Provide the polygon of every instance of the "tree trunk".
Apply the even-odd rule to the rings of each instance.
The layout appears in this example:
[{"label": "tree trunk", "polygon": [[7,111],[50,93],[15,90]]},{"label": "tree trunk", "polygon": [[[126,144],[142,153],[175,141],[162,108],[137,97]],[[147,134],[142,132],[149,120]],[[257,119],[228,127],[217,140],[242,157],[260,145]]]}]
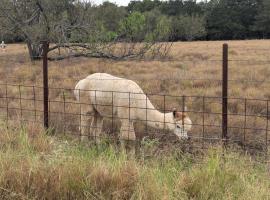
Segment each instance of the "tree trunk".
[{"label": "tree trunk", "polygon": [[35,43],[31,42],[32,41],[27,41],[28,52],[31,60],[32,61],[41,59],[42,55],[41,54],[42,52],[40,47],[42,46],[38,43],[39,44]]}]

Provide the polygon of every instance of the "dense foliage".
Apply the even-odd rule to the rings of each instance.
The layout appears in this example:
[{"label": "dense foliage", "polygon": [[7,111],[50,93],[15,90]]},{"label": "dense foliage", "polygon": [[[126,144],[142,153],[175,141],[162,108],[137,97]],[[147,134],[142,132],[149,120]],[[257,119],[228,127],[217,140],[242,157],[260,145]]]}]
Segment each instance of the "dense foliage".
[{"label": "dense foliage", "polygon": [[[131,1],[126,9],[131,13],[134,12],[140,12],[144,15],[151,13],[156,13],[155,16],[164,16],[170,21],[169,25],[171,30],[170,36],[170,40],[174,41],[181,40],[216,40],[231,39],[270,38],[270,0],[214,0],[197,2],[196,0],[171,0],[167,1],[153,0],[155,1],[147,0],[142,1]],[[152,22],[149,26],[153,26]]]},{"label": "dense foliage", "polygon": [[[47,5],[46,9],[50,10],[48,17],[56,20],[55,24],[61,22],[62,27],[72,27],[67,36],[75,42],[79,42],[85,38],[78,39],[76,27],[79,24],[83,25],[86,21],[88,26],[93,30],[91,36],[86,34],[87,39],[96,41],[99,34],[103,41],[110,41],[116,38],[128,39],[132,41],[138,41],[154,39],[161,41],[196,40],[212,40],[235,39],[253,39],[270,38],[270,0],[212,0],[208,1],[184,0],[171,0],[167,1],[155,0],[132,1],[125,7],[111,3],[105,2],[101,5],[92,5],[91,3],[72,0],[67,0],[55,1],[47,0]],[[0,23],[0,39],[8,41],[18,41],[23,40],[24,35],[18,29],[10,28],[5,19],[2,19]],[[39,26],[33,27],[37,32],[41,31],[46,32]],[[23,13],[29,12],[28,18],[32,16],[28,6]],[[54,33],[49,36],[56,40],[60,38]],[[4,0],[3,6],[5,2],[8,4],[9,0]]]}]

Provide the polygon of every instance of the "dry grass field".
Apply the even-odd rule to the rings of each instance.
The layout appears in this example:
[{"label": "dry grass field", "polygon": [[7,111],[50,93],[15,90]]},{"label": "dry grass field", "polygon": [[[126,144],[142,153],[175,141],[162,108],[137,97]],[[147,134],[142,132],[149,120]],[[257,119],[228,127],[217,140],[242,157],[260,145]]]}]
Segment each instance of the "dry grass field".
[{"label": "dry grass field", "polygon": [[[165,60],[118,61],[84,58],[72,58],[61,61],[49,62],[49,87],[73,89],[77,81],[92,73],[99,72],[104,72],[134,80],[143,88],[157,109],[168,111],[175,107],[181,110],[183,101],[182,95],[186,95],[185,102],[188,108],[188,112],[194,124],[191,135],[196,141],[196,137],[201,143],[201,137],[219,139],[221,135],[221,97],[222,47],[223,42],[180,42],[173,45],[169,58]],[[245,41],[229,41],[229,97],[242,99],[229,99],[229,127],[229,138],[243,143],[244,138],[246,145],[261,149],[266,142],[267,112],[267,101],[255,100],[256,99],[270,99],[270,53],[270,40],[249,40]],[[26,45],[20,44],[8,45],[7,51],[0,51],[0,83],[15,84],[33,86],[42,86],[42,61],[30,62],[27,53]],[[74,99],[71,90],[57,89],[50,89],[50,98],[51,124],[58,128],[58,132],[70,130],[78,132],[79,116],[67,113],[79,113],[79,107],[73,103]],[[21,117],[41,120],[41,113],[32,111],[26,111],[26,109],[36,110],[42,110],[41,102],[36,104],[28,100],[18,101],[19,95],[24,98],[33,98],[33,90],[35,90],[35,99],[42,99],[42,89],[22,86],[8,86],[9,106],[19,109],[10,109],[9,118]],[[6,118],[5,86],[1,85],[1,117]],[[164,107],[164,94],[178,96],[180,97],[166,97],[165,108]],[[143,132],[144,128],[140,124],[135,127],[139,132]],[[66,102],[64,106],[61,101],[64,97]],[[21,111],[22,106],[25,110]]]},{"label": "dry grass field", "polygon": [[[118,200],[123,199],[202,199],[270,199],[269,167],[264,163],[255,161],[250,155],[235,151],[234,147],[226,149],[214,148],[196,153],[192,150],[205,146],[210,142],[221,141],[221,72],[222,42],[174,43],[170,56],[167,60],[117,61],[97,59],[75,58],[49,63],[50,108],[50,123],[52,128],[45,134],[42,125],[42,61],[31,62],[28,57],[26,46],[22,44],[9,45],[6,51],[0,51],[0,199],[113,199]],[[80,113],[80,105],[76,103],[72,91],[77,81],[94,72],[104,72],[134,80],[143,88],[157,109],[168,111],[175,107],[181,110],[185,94],[185,103],[188,107],[188,113],[194,124],[190,135],[193,140],[181,142],[175,138],[157,131],[148,129],[149,140],[142,140],[139,157],[127,154],[105,140],[99,145],[81,144],[71,134],[79,135]],[[270,97],[270,54],[270,41],[230,41],[229,84],[229,139],[236,140],[238,144],[246,144],[248,150],[255,149],[264,152],[268,135],[267,101]],[[108,133],[117,132],[118,122],[111,131],[111,121],[107,120],[103,130]],[[140,135],[145,132],[145,127],[138,121],[135,128]],[[256,161],[267,161],[265,156],[256,155]],[[158,140],[150,140],[152,136]]]},{"label": "dry grass field", "polygon": [[[254,162],[249,156],[230,152],[223,153],[219,149],[206,151],[204,155],[199,158],[187,153],[178,153],[157,157],[135,159],[135,158],[104,144],[97,148],[84,146],[63,138],[48,136],[35,124],[30,125],[17,129],[7,129],[1,123],[0,128],[0,199],[10,200],[63,199],[108,200],[106,199],[119,200],[135,199],[148,200],[181,199],[186,200],[194,199],[203,200],[215,199],[266,200],[270,198],[269,193],[270,184],[268,168],[263,164]],[[153,148],[150,142],[143,147]]]}]

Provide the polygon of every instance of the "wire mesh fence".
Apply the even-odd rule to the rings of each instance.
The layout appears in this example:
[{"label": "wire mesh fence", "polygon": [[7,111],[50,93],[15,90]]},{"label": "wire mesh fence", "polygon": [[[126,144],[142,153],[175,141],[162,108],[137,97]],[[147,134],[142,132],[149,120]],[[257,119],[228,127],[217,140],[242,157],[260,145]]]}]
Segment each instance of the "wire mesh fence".
[{"label": "wire mesh fence", "polygon": [[[74,89],[58,88],[49,88],[50,93],[49,98],[49,123],[51,128],[58,134],[68,134],[84,138],[96,142],[101,139],[126,140],[142,140],[144,137],[155,138],[161,142],[168,141],[175,142],[179,141],[190,144],[192,143],[196,148],[205,148],[210,145],[223,142],[222,131],[222,97],[192,96],[178,96],[110,91],[84,90],[80,90],[81,97],[80,101],[76,100],[74,96]],[[269,100],[252,99],[242,98],[228,98],[228,138],[225,140],[230,144],[237,144],[250,152],[266,152],[269,147]],[[43,124],[44,120],[43,97],[43,88],[36,86],[13,85],[1,84],[0,94],[1,102],[0,100],[1,119],[10,127],[20,125],[26,122]],[[175,134],[175,130],[179,124],[173,117],[173,111],[175,107],[178,112],[184,113],[192,120],[192,127],[188,133],[188,140],[179,137]],[[180,122],[180,126],[185,126],[190,124]],[[87,94],[87,98],[81,98]]]},{"label": "wire mesh fence", "polygon": [[[222,109],[224,102],[221,90],[223,85],[222,74],[222,64],[225,60],[219,59],[222,55],[220,48],[214,48],[215,52],[219,50],[221,54],[203,57],[194,53],[186,53],[170,63],[171,73],[160,71],[147,72],[147,77],[143,66],[134,73],[129,73],[125,77],[138,83],[146,93],[140,101],[145,102],[139,106],[132,106],[127,103],[138,100],[135,93],[125,93],[125,104],[117,104],[116,97],[122,92],[112,91],[92,91],[92,98],[96,98],[96,93],[105,93],[112,102],[106,103],[94,103],[96,107],[104,108],[108,112],[102,116],[104,122],[102,126],[97,124],[99,113],[84,112],[93,105],[89,102],[79,102],[75,100],[74,87],[77,82],[85,77],[85,73],[92,73],[86,66],[81,66],[81,70],[74,67],[70,70],[62,65],[77,61],[71,60],[60,62],[49,62],[48,77],[44,79],[39,60],[23,67],[30,67],[31,76],[25,71],[20,72],[20,67],[14,66],[19,69],[14,74],[14,69],[7,66],[0,74],[4,72],[0,87],[0,101],[1,118],[8,126],[24,124],[24,122],[44,124],[46,112],[48,116],[48,125],[56,133],[87,137],[95,142],[100,138],[119,140],[121,135],[121,121],[132,121],[136,135],[136,140],[141,141],[144,137],[155,138],[162,142],[166,141],[169,145],[177,143],[192,145],[196,148],[205,148],[210,144],[223,143],[225,139],[228,144],[236,144],[250,152],[267,152],[269,147],[269,101],[270,93],[267,92],[270,86],[267,77],[270,62],[268,53],[270,49],[260,49],[246,48],[245,51],[236,47],[231,47],[228,52],[229,76],[227,80],[229,93],[227,97],[227,135],[224,139],[223,121],[224,113]],[[172,113],[174,108],[188,116],[192,122],[192,128],[188,133],[189,140],[181,140],[174,134],[174,130],[168,130],[166,126],[175,125],[166,121],[166,114]],[[13,63],[13,59],[16,64],[25,62],[23,58],[19,58],[12,56],[0,57],[4,63]],[[162,115],[159,120],[151,118],[152,109],[146,102],[147,98],[154,106],[156,111]],[[243,52],[253,53],[259,50],[263,56],[249,58]],[[119,116],[111,113],[124,108],[128,114],[124,116]],[[141,111],[141,118],[135,118],[128,115],[136,110]],[[95,71],[110,71],[112,67],[108,68],[99,67]],[[49,92],[47,100],[43,98],[46,87]],[[44,104],[48,101],[48,111],[44,110]],[[134,136],[128,134],[126,138],[134,140]],[[47,80],[48,84],[45,88],[42,80]],[[124,131],[131,132],[129,127],[125,127]],[[144,66],[143,60],[140,65]],[[157,70],[162,69],[162,65]]]}]

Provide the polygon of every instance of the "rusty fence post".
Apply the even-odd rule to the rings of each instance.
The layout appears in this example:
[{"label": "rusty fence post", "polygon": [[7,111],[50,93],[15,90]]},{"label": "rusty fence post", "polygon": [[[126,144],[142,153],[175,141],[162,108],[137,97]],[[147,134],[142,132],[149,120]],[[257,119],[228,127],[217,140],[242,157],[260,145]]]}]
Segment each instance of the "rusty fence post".
[{"label": "rusty fence post", "polygon": [[63,98],[63,117],[62,121],[63,123],[63,127],[64,135],[66,135],[66,96],[65,91],[62,92]]},{"label": "rusty fence post", "polygon": [[164,113],[163,118],[164,123],[163,128],[163,135],[165,135],[165,131],[166,127],[165,129],[166,125],[166,95],[164,95],[163,98],[163,110],[164,108],[163,113]]},{"label": "rusty fence post", "polygon": [[111,98],[112,104],[112,114],[111,112],[112,116],[112,125],[111,123],[112,127],[112,130],[111,128],[112,132],[112,135],[114,135],[114,93],[112,90],[111,94],[112,92],[112,100]]},{"label": "rusty fence post", "polygon": [[49,45],[48,41],[42,41],[43,55],[42,54],[43,60],[43,94],[44,100],[43,98],[44,106],[44,125],[45,129],[48,129],[49,127],[49,106],[48,102],[49,103],[48,99],[49,95],[48,82],[48,53]]},{"label": "rusty fence post", "polygon": [[23,109],[22,106],[22,98],[21,89],[21,85],[18,86],[19,92],[19,97],[20,111],[20,125],[22,126],[23,117],[22,114],[23,116],[23,112],[22,109]]},{"label": "rusty fence post", "polygon": [[204,95],[202,100],[203,102],[203,109],[202,113],[203,111],[202,115],[203,113],[202,120],[203,127],[202,134],[202,144],[203,148],[202,146],[203,150],[205,146],[204,142],[205,144],[205,97]]},{"label": "rusty fence post", "polygon": [[148,95],[146,92],[145,95],[146,99],[145,97],[146,102],[144,103],[146,103],[145,106],[145,113],[146,111],[145,122],[146,126],[145,127],[146,131],[145,129],[145,135],[148,134],[148,109],[147,111],[148,107]]},{"label": "rusty fence post", "polygon": [[226,146],[227,141],[228,137],[228,44],[223,44],[223,57],[222,76],[222,140],[224,145]]},{"label": "rusty fence post", "polygon": [[246,152],[246,139],[247,125],[247,100],[245,97],[244,104],[244,112],[245,116],[244,121],[244,135],[243,139],[244,149]]},{"label": "rusty fence post", "polygon": [[79,114],[80,112],[79,117],[80,117],[79,120],[80,120],[79,123],[79,128],[80,140],[80,142],[83,135],[81,134],[83,134],[82,129],[83,128],[85,127],[82,127],[82,110],[81,95],[81,91],[79,88],[79,99],[78,97],[79,101],[79,111],[80,109]]},{"label": "rusty fence post", "polygon": [[[182,98],[182,113],[186,113],[187,109],[186,111],[186,96],[183,95]],[[185,123],[183,119],[182,121],[183,129],[185,129]]]},{"label": "rusty fence post", "polygon": [[6,81],[6,92],[5,90],[6,96],[6,118],[7,116],[6,121],[6,127],[9,128],[9,104],[8,89],[8,85]]},{"label": "rusty fence post", "polygon": [[266,130],[265,139],[266,153],[266,159],[268,155],[268,136],[269,122],[269,118],[268,120],[269,116],[269,100],[267,100],[266,105]]},{"label": "rusty fence post", "polygon": [[35,86],[31,87],[33,88],[33,99],[34,107],[34,111],[35,123],[37,120],[37,110],[36,101],[36,97]]}]

